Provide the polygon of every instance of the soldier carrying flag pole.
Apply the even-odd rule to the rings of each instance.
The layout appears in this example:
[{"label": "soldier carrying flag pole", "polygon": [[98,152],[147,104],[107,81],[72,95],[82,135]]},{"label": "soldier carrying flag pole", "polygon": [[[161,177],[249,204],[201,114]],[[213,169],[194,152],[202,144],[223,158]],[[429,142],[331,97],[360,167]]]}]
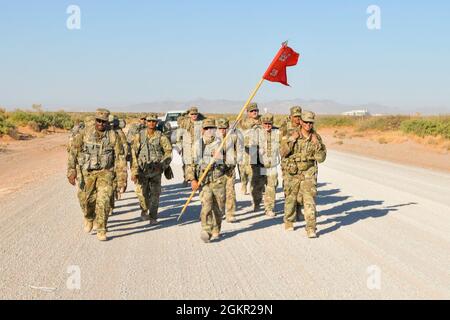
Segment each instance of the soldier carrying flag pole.
[{"label": "soldier carrying flag pole", "polygon": [[222,141],[217,151],[216,152],[217,156],[213,157],[211,161],[203,172],[198,181],[192,181],[192,191],[181,212],[178,218],[179,221],[197,190],[198,190],[207,174],[216,160],[220,158],[220,154],[224,146],[224,142],[229,138],[230,133],[233,132],[243,115],[248,106],[251,102],[264,81],[265,80],[273,82],[279,82],[288,86],[286,68],[289,66],[293,66],[297,64],[300,55],[291,48],[287,47],[287,41],[282,44],[282,46],[263,76],[258,83],[238,115],[235,122],[225,138]]}]

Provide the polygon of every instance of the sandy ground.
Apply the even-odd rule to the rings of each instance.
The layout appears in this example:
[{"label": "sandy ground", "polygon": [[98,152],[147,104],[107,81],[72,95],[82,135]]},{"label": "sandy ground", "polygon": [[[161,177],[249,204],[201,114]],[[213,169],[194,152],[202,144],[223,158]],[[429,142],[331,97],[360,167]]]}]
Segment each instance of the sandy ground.
[{"label": "sandy ground", "polygon": [[303,223],[297,223],[295,232],[287,233],[282,228],[283,195],[279,187],[277,196],[276,217],[269,219],[261,212],[250,212],[250,197],[238,193],[238,222],[234,224],[224,222],[222,238],[218,242],[205,244],[200,241],[199,204],[196,197],[179,225],[175,220],[190,191],[181,186],[180,158],[175,155],[174,164],[175,180],[163,182],[159,226],[151,226],[139,220],[139,209],[132,182],[123,200],[119,201],[109,224],[110,241],[102,243],[82,231],[82,218],[74,188],[65,180],[65,134],[56,134],[43,139],[24,141],[0,154],[0,256],[0,298],[25,299],[320,299],[359,298],[363,299],[450,298],[450,174],[437,172],[344,153],[330,148],[328,159],[319,169],[318,221],[319,239],[306,239]]},{"label": "sandy ground", "polygon": [[351,128],[327,128],[319,131],[329,149],[342,151],[397,163],[415,166],[427,169],[431,169],[450,173],[450,142],[443,139],[435,138],[431,137],[423,138],[408,136],[398,132],[366,132],[364,133],[356,132]]}]

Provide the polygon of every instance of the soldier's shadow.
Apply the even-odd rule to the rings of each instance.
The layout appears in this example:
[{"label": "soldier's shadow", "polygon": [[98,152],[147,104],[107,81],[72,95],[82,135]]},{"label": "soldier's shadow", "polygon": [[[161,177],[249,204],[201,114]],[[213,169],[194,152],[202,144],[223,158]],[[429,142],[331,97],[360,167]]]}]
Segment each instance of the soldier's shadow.
[{"label": "soldier's shadow", "polygon": [[[177,225],[185,225],[197,222],[199,222],[199,215],[201,207],[200,203],[191,203],[184,214],[178,222],[178,220],[182,206],[190,195],[190,188],[185,188],[174,185],[175,187],[170,186],[171,192],[160,198],[160,208],[162,208],[158,214],[158,219],[159,223],[156,225],[151,225],[147,222],[141,222],[140,215],[139,202],[136,202],[120,206],[120,208],[130,208],[126,210],[115,211],[108,224],[108,231],[112,233],[111,240],[119,238],[170,227]],[[114,219],[119,215],[131,212],[136,211],[138,217],[129,219]],[[168,192],[167,185],[162,192]],[[113,234],[119,232],[126,232],[124,233],[116,235]],[[131,208],[129,207],[137,206],[137,208]],[[130,198],[127,200],[134,199],[135,198]]]},{"label": "soldier's shadow", "polygon": [[[328,209],[318,212],[318,216],[326,216],[328,219],[317,222],[318,228],[318,235],[323,235],[335,231],[344,226],[350,225],[362,220],[370,218],[379,218],[385,216],[390,213],[397,211],[399,207],[418,204],[414,202],[407,203],[390,206],[383,206],[384,201],[378,200],[356,200],[346,201],[352,197],[345,195],[337,195],[342,191],[338,189],[320,190],[330,183],[319,183],[318,188],[318,194],[316,201],[316,205],[326,205],[336,203],[338,204]],[[230,238],[240,233],[248,232],[270,227],[279,224],[283,224],[284,212],[284,207],[285,199],[282,197],[276,201],[274,211],[277,215],[273,218],[267,218],[258,221],[242,229],[238,229],[230,231],[224,233],[222,239]],[[264,213],[256,213],[252,215],[238,220],[240,222],[264,216]],[[334,224],[324,229],[320,230],[320,226],[329,224],[330,223]],[[304,221],[297,225],[297,229],[306,226]],[[239,215],[240,217],[246,213]]]},{"label": "soldier's shadow", "polygon": [[[408,206],[417,204],[416,202],[412,202],[390,206],[382,206],[385,201],[361,200],[354,201],[350,201],[334,207],[330,209],[319,212],[320,216],[330,216],[325,220],[317,223],[318,226],[332,223],[334,224],[324,229],[319,228],[318,235],[323,235],[337,230],[342,227],[350,225],[369,218],[380,218],[392,212],[398,211],[398,207]],[[364,208],[375,206],[375,208],[365,209]]]}]

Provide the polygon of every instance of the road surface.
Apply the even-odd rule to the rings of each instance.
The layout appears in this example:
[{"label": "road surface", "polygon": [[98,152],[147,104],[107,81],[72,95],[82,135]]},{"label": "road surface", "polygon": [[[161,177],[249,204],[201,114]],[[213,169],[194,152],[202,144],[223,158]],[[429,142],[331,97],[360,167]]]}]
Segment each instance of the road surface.
[{"label": "road surface", "polygon": [[123,200],[119,201],[109,224],[109,242],[98,242],[94,234],[85,234],[82,229],[82,217],[74,188],[65,180],[65,166],[62,161],[53,175],[1,199],[0,214],[0,299],[323,299],[391,299],[450,298],[450,175],[356,156],[329,150],[328,160],[319,168],[318,223],[319,239],[307,239],[302,223],[296,223],[296,231],[288,233],[283,230],[283,198],[280,186],[277,193],[276,218],[268,218],[262,213],[250,213],[250,197],[239,194],[240,184],[236,184],[238,199],[237,224],[224,223],[222,239],[208,245],[200,241],[199,202],[195,199],[179,225],[176,220],[182,206],[189,194],[189,189],[181,187],[181,160],[176,156],[173,167],[176,179],[164,182],[160,212],[160,226],[151,226],[139,220],[140,211],[131,182]]}]

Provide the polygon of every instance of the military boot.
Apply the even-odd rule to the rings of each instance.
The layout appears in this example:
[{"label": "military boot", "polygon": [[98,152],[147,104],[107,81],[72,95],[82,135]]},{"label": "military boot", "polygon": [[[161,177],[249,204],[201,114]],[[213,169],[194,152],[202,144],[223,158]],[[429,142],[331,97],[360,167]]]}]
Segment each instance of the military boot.
[{"label": "military boot", "polygon": [[265,210],[265,214],[269,217],[275,217],[275,213],[271,210],[267,210],[266,212]]},{"label": "military boot", "polygon": [[315,230],[313,229],[308,229],[307,232],[307,237],[310,238],[317,238],[317,235]]},{"label": "military boot", "polygon": [[285,230],[288,231],[294,231],[294,226],[292,222],[285,222]]},{"label": "military boot", "polygon": [[148,213],[147,214],[147,210],[142,210],[141,213],[141,219],[142,221],[146,221],[150,220],[150,217]]},{"label": "military boot", "polygon": [[86,233],[90,233],[92,231],[93,227],[93,222],[88,220],[89,219],[84,219],[84,230]]},{"label": "military boot", "polygon": [[93,227],[92,231],[95,231],[93,232],[97,231],[98,227],[97,223],[95,220],[93,223]]},{"label": "military boot", "polygon": [[97,232],[97,239],[101,241],[107,241],[106,231],[101,231]]},{"label": "military boot", "polygon": [[236,218],[233,216],[227,216],[226,218],[226,222],[227,222],[231,223],[236,222]]},{"label": "military boot", "polygon": [[204,231],[202,231],[200,236],[201,240],[205,242],[205,243],[209,243],[210,241],[210,234],[208,232]]},{"label": "military boot", "polygon": [[220,235],[218,232],[213,232],[210,239],[211,241],[219,239]]},{"label": "military boot", "polygon": [[149,221],[150,225],[157,225],[158,223],[159,222],[155,219],[151,219],[150,217],[150,223]]}]

